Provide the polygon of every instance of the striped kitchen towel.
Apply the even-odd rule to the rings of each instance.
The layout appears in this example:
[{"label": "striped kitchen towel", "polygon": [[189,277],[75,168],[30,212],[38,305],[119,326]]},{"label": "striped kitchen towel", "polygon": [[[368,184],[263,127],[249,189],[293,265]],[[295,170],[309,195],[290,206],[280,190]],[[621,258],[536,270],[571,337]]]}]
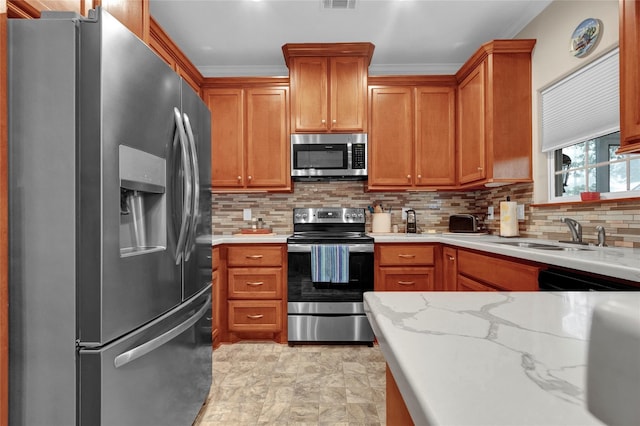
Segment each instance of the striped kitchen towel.
[{"label": "striped kitchen towel", "polygon": [[311,277],[313,282],[349,283],[349,255],[348,246],[342,245],[312,245],[311,250]]}]

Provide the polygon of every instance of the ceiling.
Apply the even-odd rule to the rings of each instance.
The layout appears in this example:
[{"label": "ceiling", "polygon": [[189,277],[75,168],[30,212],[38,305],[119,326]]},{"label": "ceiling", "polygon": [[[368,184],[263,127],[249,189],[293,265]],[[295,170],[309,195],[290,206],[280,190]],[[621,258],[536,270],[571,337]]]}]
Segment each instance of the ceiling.
[{"label": "ceiling", "polygon": [[[490,40],[513,38],[553,0],[505,0],[491,1],[469,0],[150,0],[150,13],[205,77],[238,76],[288,76],[288,70],[285,65],[281,47],[287,43],[372,42],[375,48],[369,71],[370,75],[418,74],[454,74],[467,59],[484,43]],[[325,8],[325,3],[333,3],[335,8]]]}]

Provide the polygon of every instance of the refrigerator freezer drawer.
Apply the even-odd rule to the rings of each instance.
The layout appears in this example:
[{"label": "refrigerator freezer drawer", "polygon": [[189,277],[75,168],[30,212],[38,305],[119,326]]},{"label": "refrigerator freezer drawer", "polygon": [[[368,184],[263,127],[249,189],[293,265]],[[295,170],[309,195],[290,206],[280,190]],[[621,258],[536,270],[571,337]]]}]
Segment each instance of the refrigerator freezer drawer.
[{"label": "refrigerator freezer drawer", "polygon": [[79,391],[80,425],[170,425],[191,424],[197,415],[209,392],[212,377],[211,362],[212,351],[210,329],[207,313],[211,303],[211,287],[207,289],[174,310],[139,330],[100,349],[82,349],[79,356],[80,386]]}]

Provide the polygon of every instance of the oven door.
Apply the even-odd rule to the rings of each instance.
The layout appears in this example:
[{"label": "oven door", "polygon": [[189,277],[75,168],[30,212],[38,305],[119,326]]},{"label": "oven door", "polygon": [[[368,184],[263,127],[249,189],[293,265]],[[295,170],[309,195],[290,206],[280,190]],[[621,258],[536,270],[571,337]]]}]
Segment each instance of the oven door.
[{"label": "oven door", "polygon": [[373,291],[374,283],[374,263],[373,244],[347,244],[349,251],[349,280],[345,283],[315,282],[312,280],[311,263],[311,244],[288,244],[288,302],[363,302],[363,292]]}]

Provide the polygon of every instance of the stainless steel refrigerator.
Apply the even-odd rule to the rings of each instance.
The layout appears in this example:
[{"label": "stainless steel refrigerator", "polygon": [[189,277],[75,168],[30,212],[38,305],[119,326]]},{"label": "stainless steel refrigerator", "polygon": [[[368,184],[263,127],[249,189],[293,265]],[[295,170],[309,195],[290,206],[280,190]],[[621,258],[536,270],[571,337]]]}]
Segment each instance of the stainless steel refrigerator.
[{"label": "stainless steel refrigerator", "polygon": [[211,325],[207,312],[211,307],[210,113],[196,93],[143,43],[109,14],[97,7],[86,19],[70,13],[44,13],[39,20],[9,20],[8,33],[9,118],[10,320],[10,425],[191,425],[207,396],[211,383]]}]

